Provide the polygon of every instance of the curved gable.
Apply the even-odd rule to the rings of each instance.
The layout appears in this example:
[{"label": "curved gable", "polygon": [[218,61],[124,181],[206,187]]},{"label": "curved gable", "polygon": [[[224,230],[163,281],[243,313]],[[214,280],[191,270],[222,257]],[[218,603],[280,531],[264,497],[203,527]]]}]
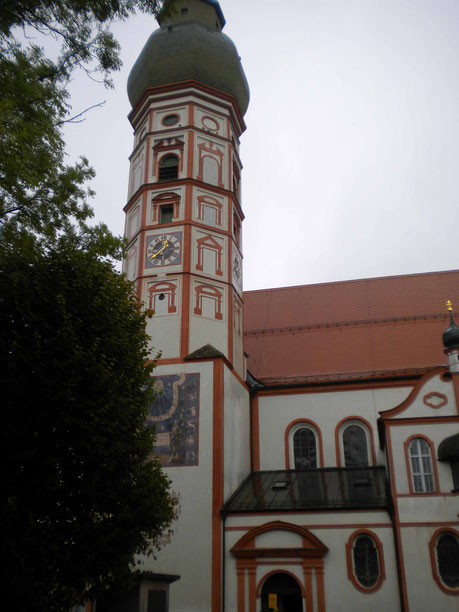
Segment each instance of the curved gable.
[{"label": "curved gable", "polygon": [[443,415],[456,415],[457,411],[451,375],[446,366],[441,366],[425,374],[415,385],[407,398],[399,405],[391,409],[380,412],[381,418],[385,420],[396,418],[412,418],[427,417]]},{"label": "curved gable", "polygon": [[[240,539],[231,550],[232,554],[237,557],[242,556],[261,556],[265,555],[276,556],[283,556],[295,552],[296,555],[322,557],[328,552],[328,548],[315,536],[306,529],[300,526],[280,521],[275,521],[253,528],[243,536]],[[276,540],[279,540],[283,543],[288,543],[288,546],[278,546]],[[279,534],[275,532],[282,532],[280,538],[275,537]]]}]

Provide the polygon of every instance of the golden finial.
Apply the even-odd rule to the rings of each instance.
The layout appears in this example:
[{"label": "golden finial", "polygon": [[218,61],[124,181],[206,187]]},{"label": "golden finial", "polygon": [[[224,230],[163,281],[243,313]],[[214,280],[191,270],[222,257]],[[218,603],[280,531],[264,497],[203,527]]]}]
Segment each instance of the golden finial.
[{"label": "golden finial", "polygon": [[448,299],[446,303],[447,307],[448,307],[448,311],[453,311],[453,306],[452,301]]}]

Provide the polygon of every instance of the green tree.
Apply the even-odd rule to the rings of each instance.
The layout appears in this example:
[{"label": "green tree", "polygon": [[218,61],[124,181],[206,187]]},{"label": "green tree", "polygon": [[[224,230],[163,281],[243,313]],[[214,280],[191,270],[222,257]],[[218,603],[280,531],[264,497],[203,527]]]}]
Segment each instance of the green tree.
[{"label": "green tree", "polygon": [[59,77],[53,78],[53,66],[36,47],[26,52],[16,45],[11,45],[0,60],[0,90],[4,93],[0,98],[0,220],[5,240],[18,231],[26,231],[34,234],[36,238],[53,242],[64,231],[77,228],[86,234],[91,231],[86,223],[93,213],[87,201],[92,192],[84,185],[94,174],[85,158],[72,167],[64,164],[65,146],[60,126],[67,113],[66,92]]},{"label": "green tree", "polygon": [[[161,10],[174,10],[174,0],[18,0],[0,0],[0,146],[0,227],[4,240],[25,232],[33,235],[39,244],[54,244],[60,235],[69,231],[104,246],[106,253],[119,258],[121,242],[112,239],[105,225],[94,227],[89,223],[93,213],[88,200],[94,194],[87,185],[94,174],[85,157],[72,166],[65,163],[65,144],[61,129],[65,122],[74,120],[70,115],[68,84],[74,71],[79,69],[110,86],[110,73],[120,67],[119,46],[109,29],[114,20],[124,19],[137,10],[153,14]],[[57,58],[49,58],[43,49],[33,42],[33,37],[18,39],[18,34],[32,30],[54,38],[61,44]]]},{"label": "green tree", "polygon": [[110,30],[110,26],[113,21],[125,19],[137,11],[155,15],[160,11],[171,11],[176,0],[15,0],[0,0],[0,36],[3,41],[10,41],[14,38],[15,28],[30,28],[55,38],[61,43],[61,53],[55,65],[63,73],[70,71],[76,66],[89,71],[94,70],[99,71],[107,77],[110,72],[120,66],[119,45]]},{"label": "green tree", "polygon": [[[121,256],[123,241],[112,235],[104,224],[92,226],[89,182],[94,173],[85,157],[72,166],[66,163],[62,125],[71,119],[67,84],[77,68],[109,85],[109,73],[119,67],[118,46],[108,28],[113,19],[125,18],[136,9],[154,13],[162,6],[160,0],[16,0],[0,0],[0,235],[0,378],[2,385],[1,429],[3,502],[0,516],[3,557],[2,592],[6,606],[20,611],[67,610],[76,602],[93,598],[113,584],[131,577],[137,554],[153,552],[176,514],[176,503],[169,491],[169,482],[150,455],[155,433],[145,426],[146,411],[151,399],[151,372],[145,323],[148,313],[142,313],[132,294],[132,287],[109,263]],[[32,28],[61,41],[59,57],[49,58],[43,49],[16,35],[19,27]]]},{"label": "green tree", "polygon": [[148,338],[145,332],[146,313],[140,311],[128,282],[95,254],[71,247],[43,252],[26,244],[23,249],[4,248],[0,254],[0,375],[2,391],[1,432],[1,479],[4,495],[0,517],[0,537],[2,544],[2,597],[6,607],[18,610],[67,610],[78,601],[94,598],[109,586],[130,574],[138,553],[151,553],[174,518],[177,505],[169,491],[169,481],[151,455],[155,433],[145,425],[147,408],[151,399],[151,373],[154,365],[148,361]]}]

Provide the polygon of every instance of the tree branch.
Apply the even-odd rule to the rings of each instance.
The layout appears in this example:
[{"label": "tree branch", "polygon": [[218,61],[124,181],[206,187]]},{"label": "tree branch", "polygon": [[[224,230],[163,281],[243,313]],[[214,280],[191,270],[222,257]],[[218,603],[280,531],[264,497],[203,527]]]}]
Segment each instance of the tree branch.
[{"label": "tree branch", "polygon": [[106,100],[105,100],[101,102],[93,105],[87,108],[81,112],[68,119],[63,120],[53,124],[57,127],[66,123],[80,123],[86,120],[86,118],[80,119],[78,120],[79,116],[80,117],[89,111],[95,108],[103,106],[106,102]]}]

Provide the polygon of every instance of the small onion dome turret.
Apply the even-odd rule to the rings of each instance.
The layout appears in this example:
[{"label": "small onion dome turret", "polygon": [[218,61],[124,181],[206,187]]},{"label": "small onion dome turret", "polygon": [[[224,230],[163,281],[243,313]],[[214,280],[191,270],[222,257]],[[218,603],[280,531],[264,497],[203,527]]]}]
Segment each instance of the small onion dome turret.
[{"label": "small onion dome turret", "polygon": [[457,326],[453,318],[452,312],[450,312],[450,325],[444,332],[442,337],[444,346],[445,347],[445,351],[451,349],[455,348],[459,348],[459,326]]},{"label": "small onion dome turret", "polygon": [[221,32],[225,22],[218,0],[177,0],[172,6],[172,14],[159,14],[158,21],[161,27],[152,33],[132,69],[128,79],[128,94],[132,107],[136,105],[147,88],[194,80],[231,95],[236,99],[240,111],[243,116],[247,110],[249,99],[249,89],[237,50],[231,39]]}]

